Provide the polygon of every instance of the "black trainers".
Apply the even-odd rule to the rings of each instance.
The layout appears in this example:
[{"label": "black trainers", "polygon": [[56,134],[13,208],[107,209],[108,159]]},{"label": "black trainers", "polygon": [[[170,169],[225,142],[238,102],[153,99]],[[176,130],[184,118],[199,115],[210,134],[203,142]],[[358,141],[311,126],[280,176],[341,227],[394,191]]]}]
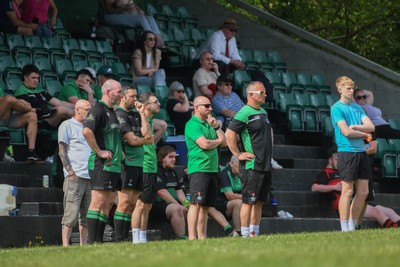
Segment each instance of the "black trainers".
[{"label": "black trainers", "polygon": [[28,153],[26,160],[26,161],[30,162],[39,163],[44,163],[44,161],[39,158],[35,150],[29,150]]}]

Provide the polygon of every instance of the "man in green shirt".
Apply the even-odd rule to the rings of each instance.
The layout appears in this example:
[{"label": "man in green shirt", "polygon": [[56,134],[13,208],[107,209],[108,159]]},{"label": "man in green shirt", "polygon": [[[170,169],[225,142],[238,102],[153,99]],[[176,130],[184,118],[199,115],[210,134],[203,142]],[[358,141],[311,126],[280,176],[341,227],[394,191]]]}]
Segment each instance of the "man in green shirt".
[{"label": "man in green shirt", "polygon": [[[157,169],[157,159],[154,141],[150,144],[143,144],[143,150],[144,154],[143,159],[143,189],[139,199],[137,201],[132,217],[132,235],[133,243],[147,243],[147,237],[146,233],[147,229],[149,213],[152,207],[152,203],[156,200],[157,193],[156,191]],[[153,116],[159,112],[161,103],[153,93],[145,92],[139,96],[139,101],[144,107],[144,114],[150,126],[151,133],[154,137],[153,124]]]},{"label": "man in green shirt", "polygon": [[91,87],[94,78],[92,74],[89,70],[85,69],[81,69],[77,74],[74,80],[69,82],[65,84],[60,93],[58,97],[59,100],[69,102],[74,104],[81,99],[89,101],[94,106],[94,92]]},{"label": "man in green shirt", "polygon": [[208,207],[214,207],[215,205],[217,190],[217,177],[219,161],[217,147],[226,145],[225,136],[223,132],[218,125],[216,119],[211,116],[212,107],[209,99],[203,96],[195,97],[194,104],[194,115],[187,123],[185,127],[185,138],[188,149],[188,170],[190,186],[190,200],[191,204],[188,213],[188,235],[189,240],[206,238],[207,216]]},{"label": "man in green shirt", "polygon": [[35,150],[37,130],[37,119],[36,110],[32,108],[31,104],[26,101],[21,99],[17,99],[10,95],[5,95],[4,89],[0,87],[0,127],[18,128],[27,127],[27,131],[26,131],[28,142],[28,149],[27,161],[39,161],[38,157]]},{"label": "man in green shirt", "polygon": [[120,125],[121,133],[123,141],[123,150],[125,154],[125,158],[123,162],[124,170],[121,176],[121,185],[117,193],[118,197],[118,203],[114,218],[114,228],[117,241],[125,241],[128,237],[129,230],[131,227],[131,219],[134,208],[141,191],[143,190],[143,161],[144,151],[143,144],[151,145],[154,141],[149,123],[144,113],[144,105],[137,101],[137,91],[134,87],[128,86],[123,86],[122,93],[124,96],[121,101],[115,112]]},{"label": "man in green shirt", "polygon": [[121,167],[121,163],[123,159],[123,155],[119,123],[115,114],[113,107],[119,104],[122,97],[121,89],[121,84],[114,80],[108,80],[102,87],[103,98],[92,107],[85,122],[82,132],[87,142],[92,150],[88,163],[89,174],[92,182],[92,193],[91,201],[87,215],[87,223],[89,239],[89,243],[99,242],[103,242],[103,235],[109,212],[115,199],[117,186],[120,179]]},{"label": "man in green shirt", "polygon": [[[19,99],[22,99],[30,103],[32,107],[36,110],[37,116],[39,121],[42,120],[46,121],[51,127],[57,127],[62,120],[71,118],[74,114],[74,104],[68,102],[62,101],[52,96],[45,90],[38,86],[40,76],[40,72],[38,68],[31,64],[26,64],[22,70],[23,84],[15,91],[14,96]],[[52,105],[52,108],[48,107]]]}]

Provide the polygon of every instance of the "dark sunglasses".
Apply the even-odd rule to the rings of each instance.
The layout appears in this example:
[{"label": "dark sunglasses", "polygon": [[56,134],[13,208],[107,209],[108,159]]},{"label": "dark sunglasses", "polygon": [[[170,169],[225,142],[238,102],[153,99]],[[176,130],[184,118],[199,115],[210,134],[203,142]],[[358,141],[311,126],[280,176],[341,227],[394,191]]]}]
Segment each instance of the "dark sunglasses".
[{"label": "dark sunglasses", "polygon": [[229,29],[230,31],[236,33],[238,31],[234,29]]},{"label": "dark sunglasses", "polygon": [[211,104],[200,104],[196,106],[203,106],[208,109],[211,107]]},{"label": "dark sunglasses", "polygon": [[232,83],[227,82],[223,83],[226,85],[224,86],[232,86]]},{"label": "dark sunglasses", "polygon": [[363,96],[357,96],[356,99],[358,100],[365,99],[369,96],[365,95],[361,95]]},{"label": "dark sunglasses", "polygon": [[152,37],[147,37],[146,40],[150,41],[154,41],[157,39]]},{"label": "dark sunglasses", "polygon": [[180,90],[175,91],[179,93],[184,93],[186,91]]}]

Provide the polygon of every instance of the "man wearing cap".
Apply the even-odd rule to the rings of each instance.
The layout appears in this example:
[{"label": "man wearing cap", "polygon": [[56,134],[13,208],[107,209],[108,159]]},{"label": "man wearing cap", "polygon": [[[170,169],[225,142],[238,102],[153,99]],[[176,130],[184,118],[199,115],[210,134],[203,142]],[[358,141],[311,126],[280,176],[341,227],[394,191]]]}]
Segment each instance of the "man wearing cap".
[{"label": "man wearing cap", "polygon": [[230,121],[234,116],[244,105],[244,104],[238,95],[234,92],[232,92],[232,81],[229,75],[224,74],[219,76],[217,80],[217,92],[215,96],[212,101],[212,106],[214,111],[219,117],[223,122],[225,126],[228,126]]},{"label": "man wearing cap", "polygon": [[170,119],[174,124],[176,131],[176,135],[183,135],[185,127],[187,121],[189,121],[192,115],[193,107],[192,103],[190,103],[184,89],[183,85],[179,81],[175,81],[170,84],[169,89],[169,98],[166,104],[166,109]]},{"label": "man wearing cap", "polygon": [[200,53],[207,50],[211,52],[214,58],[214,60],[218,65],[220,72],[229,72],[231,68],[236,68],[241,70],[245,68],[245,64],[241,60],[236,43],[235,35],[239,27],[236,23],[235,19],[231,18],[226,18],[223,23],[220,29],[212,34],[204,44],[200,50]]},{"label": "man wearing cap", "polygon": [[[102,97],[102,92],[101,88],[105,82],[106,81],[110,79],[115,78],[115,75],[114,75],[111,67],[109,66],[102,66],[98,69],[97,73],[97,84],[93,85],[93,87],[92,88],[95,93],[95,98],[99,101]],[[96,77],[96,76],[94,77],[95,79]]]},{"label": "man wearing cap", "polygon": [[200,53],[199,58],[200,67],[195,73],[193,77],[193,85],[194,93],[195,97],[200,96],[205,96],[211,100],[215,96],[216,84],[217,79],[220,74],[218,65],[213,61],[213,57],[210,51],[207,50]]},{"label": "man wearing cap", "polygon": [[77,74],[74,80],[67,83],[62,89],[58,98],[60,100],[69,102],[75,104],[79,99],[87,100],[92,105],[94,105],[94,93],[91,87],[94,79],[93,74],[87,69],[81,69]]}]

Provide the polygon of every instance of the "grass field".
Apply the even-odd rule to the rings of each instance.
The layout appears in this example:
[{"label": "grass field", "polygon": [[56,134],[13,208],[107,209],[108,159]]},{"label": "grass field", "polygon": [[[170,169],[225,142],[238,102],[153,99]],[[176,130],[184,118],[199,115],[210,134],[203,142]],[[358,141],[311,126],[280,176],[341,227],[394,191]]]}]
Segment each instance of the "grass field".
[{"label": "grass field", "polygon": [[400,233],[398,229],[365,230],[349,233],[334,232],[269,235],[265,235],[250,239],[232,238],[208,239],[204,241],[164,241],[135,245],[128,243],[113,243],[83,247],[75,246],[67,248],[57,247],[36,247],[17,249],[0,249],[0,267],[11,266],[36,266],[79,267],[106,266],[110,267],[133,266],[164,266],[185,267],[200,266],[204,267],[213,266],[242,266],[247,267],[264,266],[283,267],[294,266],[299,267],[330,266],[373,267],[395,266],[399,265],[400,251]]}]

